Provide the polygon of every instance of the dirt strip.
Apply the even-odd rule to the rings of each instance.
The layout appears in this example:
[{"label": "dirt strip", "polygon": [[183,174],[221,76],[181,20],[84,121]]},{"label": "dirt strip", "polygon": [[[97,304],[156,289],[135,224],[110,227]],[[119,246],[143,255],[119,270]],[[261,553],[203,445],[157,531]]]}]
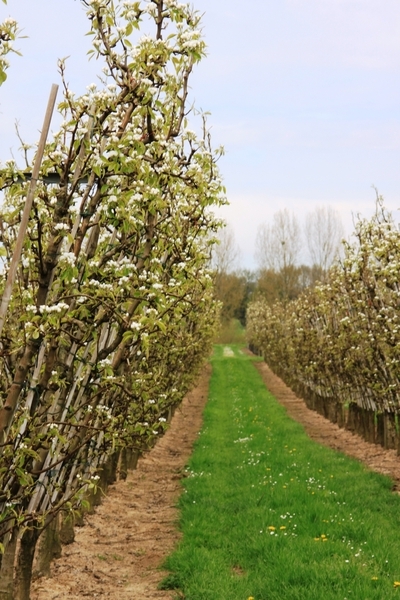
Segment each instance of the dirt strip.
[{"label": "dirt strip", "polygon": [[361,437],[337,426],[314,411],[309,409],[303,400],[298,398],[291,389],[287,387],[283,381],[271,371],[267,364],[258,361],[255,365],[268,389],[286,409],[289,416],[303,425],[310,438],[324,445],[344,453],[359,460],[375,471],[389,476],[394,479],[394,487],[395,491],[400,491],[400,458],[394,450],[387,450],[377,445],[365,442]]},{"label": "dirt strip", "polygon": [[51,578],[42,578],[34,582],[30,600],[75,600],[86,598],[121,600],[171,600],[173,596],[171,592],[157,590],[157,586],[166,574],[159,568],[166,556],[171,553],[179,538],[179,533],[176,526],[178,515],[176,503],[182,488],[180,482],[194,442],[202,425],[202,413],[207,399],[211,367],[207,366],[194,390],[188,394],[174,416],[170,428],[153,449],[139,460],[137,470],[129,474],[125,482],[121,481],[110,487],[107,496],[94,514],[86,517],[86,526],[76,529],[76,541],[63,549],[62,557],[53,563]]}]

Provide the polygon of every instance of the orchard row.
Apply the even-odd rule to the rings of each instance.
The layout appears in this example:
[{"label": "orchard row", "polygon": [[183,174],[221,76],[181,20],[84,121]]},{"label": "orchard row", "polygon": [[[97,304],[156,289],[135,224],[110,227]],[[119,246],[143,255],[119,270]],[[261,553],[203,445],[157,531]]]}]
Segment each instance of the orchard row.
[{"label": "orchard row", "polygon": [[327,282],[309,290],[292,302],[275,304],[271,307],[261,301],[255,301],[249,306],[247,318],[249,340],[253,347],[261,351],[269,365],[284,378],[287,383],[326,407],[322,411],[329,414],[331,407],[359,409],[372,421],[372,427],[381,413],[395,421],[400,408],[399,384],[400,380],[400,232],[379,199],[375,216],[370,220],[361,220],[356,224],[354,244],[344,244],[344,257],[330,270]]},{"label": "orchard row", "polygon": [[[89,490],[95,491],[105,465],[147,447],[165,428],[170,411],[181,401],[209,352],[218,314],[208,269],[213,236],[219,225],[210,208],[225,202],[216,163],[221,151],[213,152],[204,116],[200,115],[196,133],[189,128],[187,100],[189,75],[206,50],[199,29],[199,15],[188,6],[172,0],[114,3],[104,0],[84,1],[91,26],[94,56],[104,64],[102,83],[89,86],[86,94],[78,97],[67,87],[64,62],[59,63],[65,94],[59,108],[64,118],[60,129],[47,146],[31,214],[16,283],[0,343],[0,540],[4,553],[0,574],[1,586],[9,586],[12,599],[25,597],[35,544],[40,532],[60,513],[79,510]],[[0,239],[5,271],[11,260],[26,194],[24,176],[10,160],[0,174],[4,198],[0,216]],[[7,571],[18,535],[21,539],[19,554],[20,573],[9,575]],[[142,24],[154,26],[154,36],[134,37]]]}]

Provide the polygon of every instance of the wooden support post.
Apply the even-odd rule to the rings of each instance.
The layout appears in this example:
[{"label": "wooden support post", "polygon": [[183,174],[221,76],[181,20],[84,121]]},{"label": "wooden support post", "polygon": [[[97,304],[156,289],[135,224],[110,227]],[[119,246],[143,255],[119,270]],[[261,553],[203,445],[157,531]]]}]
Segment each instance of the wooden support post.
[{"label": "wooden support post", "polygon": [[18,266],[21,257],[23,245],[27,228],[34,195],[42,161],[55,103],[58,90],[58,85],[53,84],[51,90],[38,147],[27,196],[16,243],[11,262],[3,295],[0,306],[0,337],[3,328],[8,307],[10,300]]}]

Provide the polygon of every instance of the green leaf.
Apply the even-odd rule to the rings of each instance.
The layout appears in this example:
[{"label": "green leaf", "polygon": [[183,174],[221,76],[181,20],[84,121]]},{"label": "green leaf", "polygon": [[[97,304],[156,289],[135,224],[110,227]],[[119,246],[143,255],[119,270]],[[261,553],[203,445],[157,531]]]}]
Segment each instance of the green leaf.
[{"label": "green leaf", "polygon": [[166,325],[161,320],[157,322],[157,323],[158,328],[163,332],[161,333],[166,334],[167,332]]},{"label": "green leaf", "polygon": [[132,340],[134,336],[133,332],[128,330],[123,335],[123,340],[124,342],[128,342]]},{"label": "green leaf", "polygon": [[19,483],[23,486],[27,486],[31,484],[32,482],[30,477],[24,470],[20,468],[16,468],[15,471],[19,479]]}]

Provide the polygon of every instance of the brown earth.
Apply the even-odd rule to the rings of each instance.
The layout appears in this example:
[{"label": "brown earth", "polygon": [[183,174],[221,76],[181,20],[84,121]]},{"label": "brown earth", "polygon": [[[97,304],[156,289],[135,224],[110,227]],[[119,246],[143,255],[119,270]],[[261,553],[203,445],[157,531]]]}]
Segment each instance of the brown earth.
[{"label": "brown earth", "polygon": [[[129,474],[125,482],[121,481],[110,487],[107,496],[95,514],[86,517],[86,526],[76,529],[76,540],[72,545],[64,547],[62,557],[53,563],[51,578],[41,578],[33,584],[31,600],[75,600],[87,597],[112,600],[172,600],[176,593],[158,590],[157,586],[166,574],[160,567],[164,559],[173,549],[180,537],[177,527],[178,512],[175,506],[181,490],[180,480],[185,475],[184,468],[202,423],[202,412],[207,399],[209,378],[212,370],[207,366],[196,388],[190,392],[173,418],[170,428],[153,449],[140,459],[136,470]],[[303,425],[308,435],[314,440],[358,459],[374,470],[392,477],[396,488],[400,485],[400,462],[397,453],[363,441],[360,437],[338,427],[308,408],[264,363],[254,363],[267,387],[287,410],[288,414]]]}]

